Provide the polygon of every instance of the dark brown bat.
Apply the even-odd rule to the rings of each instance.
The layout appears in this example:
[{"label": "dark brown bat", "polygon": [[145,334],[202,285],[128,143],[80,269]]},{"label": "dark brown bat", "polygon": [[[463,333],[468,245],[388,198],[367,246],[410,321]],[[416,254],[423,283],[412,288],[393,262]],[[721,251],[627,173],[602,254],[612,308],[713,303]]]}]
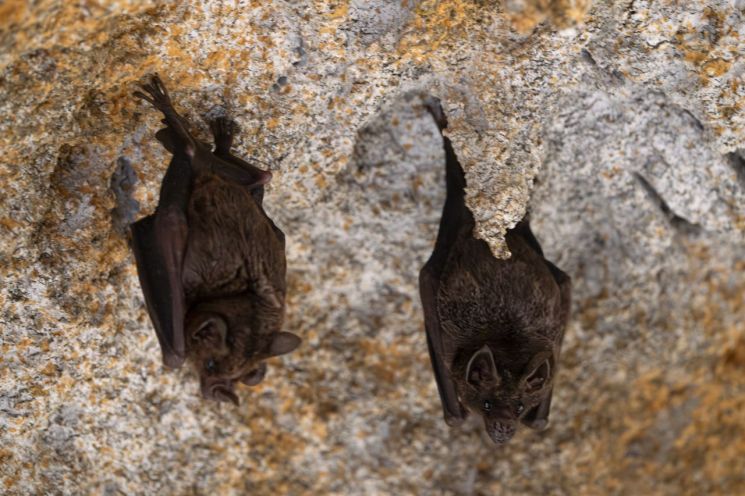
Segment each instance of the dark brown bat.
[{"label": "dark brown bat", "polygon": [[[434,251],[420,273],[420,292],[424,310],[427,343],[446,422],[451,426],[463,422],[469,411],[482,415],[487,433],[496,444],[503,444],[513,437],[519,422],[537,430],[547,426],[555,373],[562,340],[570,309],[570,278],[543,256],[542,250],[525,219],[506,234],[506,241],[512,256],[504,261],[494,257],[485,241],[476,239],[473,234],[474,217],[465,204],[465,177],[449,139],[443,136],[446,155],[447,196]],[[448,125],[439,102],[432,101],[427,104],[441,131]]]},{"label": "dark brown bat", "polygon": [[188,356],[200,373],[201,391],[205,398],[238,403],[233,383],[258,384],[267,372],[263,359],[293,351],[301,340],[294,334],[280,331],[283,322],[286,286],[285,236],[266,214],[262,205],[264,185],[271,179],[271,174],[230,154],[235,124],[226,118],[218,118],[210,123],[216,150],[194,138],[188,129],[189,123],[177,113],[163,84],[156,75],[134,95],[147,101],[164,114],[167,127],[157,132],[156,137],[173,155],[163,180],[156,212],[131,225],[132,241],[139,277],[150,317],[157,333],[165,365],[179,368]]}]

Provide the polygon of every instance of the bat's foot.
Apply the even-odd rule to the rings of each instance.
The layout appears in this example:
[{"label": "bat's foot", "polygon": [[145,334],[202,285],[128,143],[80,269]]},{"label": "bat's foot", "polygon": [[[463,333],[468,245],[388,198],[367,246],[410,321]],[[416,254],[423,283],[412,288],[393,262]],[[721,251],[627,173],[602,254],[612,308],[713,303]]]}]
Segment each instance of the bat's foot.
[{"label": "bat's foot", "polygon": [[164,85],[158,75],[155,74],[151,76],[150,82],[140,86],[147,94],[136,90],[133,94],[137,97],[145,100],[162,112],[167,115],[171,112],[175,112],[171,99]]},{"label": "bat's foot", "polygon": [[423,102],[425,109],[431,114],[435,121],[441,131],[447,127],[448,123],[447,119],[441,105],[440,99],[435,97],[427,97]]},{"label": "bat's foot", "polygon": [[174,108],[169,95],[163,83],[157,74],[153,74],[151,78],[150,82],[140,86],[145,93],[138,91],[134,91],[133,95],[148,102],[163,113],[165,117],[164,122],[168,127],[171,133],[171,139],[174,155],[183,151],[188,157],[193,157],[197,146],[196,142],[188,131],[188,122],[179,115]]},{"label": "bat's foot", "polygon": [[217,154],[223,153],[228,154],[232,146],[233,140],[238,131],[238,126],[232,119],[223,116],[212,120],[209,123],[211,131],[213,135]]}]

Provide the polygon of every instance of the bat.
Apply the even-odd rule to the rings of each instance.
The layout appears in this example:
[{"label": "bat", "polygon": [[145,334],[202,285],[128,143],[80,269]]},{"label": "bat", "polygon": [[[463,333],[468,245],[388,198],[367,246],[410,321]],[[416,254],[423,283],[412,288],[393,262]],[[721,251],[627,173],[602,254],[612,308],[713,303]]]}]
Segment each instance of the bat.
[{"label": "bat", "polygon": [[[474,238],[475,219],[465,203],[465,177],[450,140],[443,135],[446,164],[447,195],[433,253],[420,272],[419,282],[428,348],[446,423],[451,426],[459,425],[471,413],[482,415],[486,431],[493,442],[500,445],[511,439],[520,423],[536,430],[542,430],[547,426],[555,375],[564,331],[569,317],[571,293],[571,278],[545,258],[526,217],[505,235],[512,256],[504,261],[494,257],[485,241]],[[433,99],[425,104],[441,131],[447,127],[447,119],[438,101]]]},{"label": "bat", "polygon": [[285,310],[286,276],[285,236],[263,210],[264,185],[272,178],[272,174],[236,157],[230,152],[236,129],[235,123],[224,116],[210,122],[215,146],[199,141],[189,132],[189,122],[176,112],[167,90],[158,76],[154,76],[134,94],[163,113],[165,127],[154,135],[173,156],[161,184],[159,200],[155,213],[130,224],[131,237],[138,273],[148,312],[156,332],[165,366],[179,368],[188,357],[199,372],[202,397],[213,400],[239,402],[234,390],[235,382],[257,385],[266,375],[265,359],[293,351],[302,341],[295,334],[281,331]]}]

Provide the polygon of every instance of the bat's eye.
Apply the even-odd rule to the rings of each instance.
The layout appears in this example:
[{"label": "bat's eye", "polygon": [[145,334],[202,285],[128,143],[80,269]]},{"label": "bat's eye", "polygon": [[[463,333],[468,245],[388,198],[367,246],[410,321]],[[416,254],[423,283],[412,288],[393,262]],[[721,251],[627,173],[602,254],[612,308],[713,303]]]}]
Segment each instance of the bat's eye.
[{"label": "bat's eye", "polygon": [[206,370],[210,373],[214,373],[216,369],[216,364],[214,359],[209,359],[206,363]]},{"label": "bat's eye", "polygon": [[517,413],[518,415],[522,413],[523,412],[525,407],[524,407],[523,403],[518,403],[517,408]]},{"label": "bat's eye", "polygon": [[483,404],[483,410],[488,412],[489,411],[491,410],[492,406],[491,402],[489,400],[485,400]]}]

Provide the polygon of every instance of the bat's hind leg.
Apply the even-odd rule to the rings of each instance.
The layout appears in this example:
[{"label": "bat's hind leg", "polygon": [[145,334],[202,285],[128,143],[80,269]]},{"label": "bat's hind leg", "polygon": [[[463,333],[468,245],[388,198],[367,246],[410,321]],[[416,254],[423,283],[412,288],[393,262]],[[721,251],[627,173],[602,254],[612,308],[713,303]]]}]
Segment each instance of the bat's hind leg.
[{"label": "bat's hind leg", "polygon": [[271,180],[273,173],[261,169],[250,163],[239,158],[230,152],[238,127],[236,123],[227,117],[219,117],[209,122],[214,139],[215,147],[214,155],[219,159],[215,164],[218,173],[227,179],[247,186],[260,204],[263,197],[263,186]]},{"label": "bat's hind leg", "polygon": [[232,147],[233,141],[238,127],[235,121],[223,116],[210,121],[209,125],[214,138],[215,148],[215,154],[222,157],[230,155],[230,151]]},{"label": "bat's hind leg", "polygon": [[150,83],[143,84],[141,87],[145,92],[135,91],[134,95],[147,101],[163,113],[165,117],[164,121],[169,127],[175,150],[173,151],[176,154],[183,150],[189,157],[193,157],[196,149],[196,141],[189,132],[186,126],[185,120],[176,112],[167,90],[157,74],[151,77]]}]

